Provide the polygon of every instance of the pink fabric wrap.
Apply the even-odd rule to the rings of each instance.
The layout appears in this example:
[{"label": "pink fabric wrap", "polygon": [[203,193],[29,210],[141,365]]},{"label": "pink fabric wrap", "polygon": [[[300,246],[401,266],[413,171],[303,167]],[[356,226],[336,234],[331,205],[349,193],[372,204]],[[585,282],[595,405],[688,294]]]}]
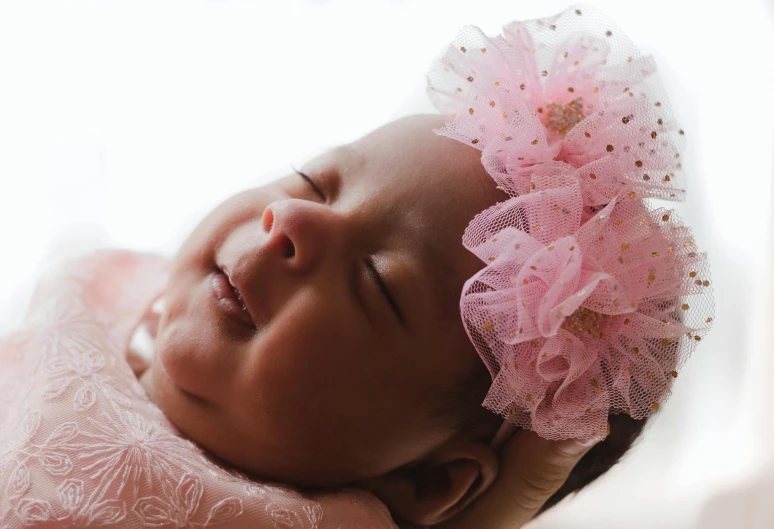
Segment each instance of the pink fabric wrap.
[{"label": "pink fabric wrap", "polygon": [[101,250],[53,268],[37,286],[23,327],[0,341],[0,528],[118,527],[123,528],[162,527],[285,528],[395,528],[387,509],[368,492],[354,489],[303,495],[286,486],[252,481],[238,471],[224,469],[212,463],[194,443],[182,438],[157,407],[147,399],[125,357],[130,333],[166,284],[168,263],[159,256],[123,251]]},{"label": "pink fabric wrap", "polygon": [[481,150],[481,162],[499,187],[512,198],[476,215],[465,231],[462,243],[487,265],[464,285],[459,305],[468,335],[494,378],[484,405],[514,425],[532,430],[549,439],[605,437],[609,413],[624,412],[639,420],[655,410],[667,398],[681,365],[711,327],[714,311],[706,255],[698,252],[690,231],[671,210],[654,209],[648,198],[682,200],[680,151],[684,134],[675,120],[652,58],[643,56],[618,27],[591,6],[575,6],[553,17],[509,23],[501,36],[487,37],[476,27],[464,28],[428,73],[428,93],[434,105],[449,118],[439,133]]}]

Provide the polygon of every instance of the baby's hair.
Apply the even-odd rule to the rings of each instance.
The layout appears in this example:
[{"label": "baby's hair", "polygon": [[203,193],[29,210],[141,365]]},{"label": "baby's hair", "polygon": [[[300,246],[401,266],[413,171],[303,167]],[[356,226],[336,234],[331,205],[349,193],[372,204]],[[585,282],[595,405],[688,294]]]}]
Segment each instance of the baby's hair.
[{"label": "baby's hair", "polygon": [[440,405],[433,411],[433,418],[441,421],[446,425],[450,424],[457,430],[466,433],[475,439],[485,442],[492,438],[502,422],[502,419],[481,405],[491,385],[491,378],[483,362],[477,360],[459,382],[441,396]]}]

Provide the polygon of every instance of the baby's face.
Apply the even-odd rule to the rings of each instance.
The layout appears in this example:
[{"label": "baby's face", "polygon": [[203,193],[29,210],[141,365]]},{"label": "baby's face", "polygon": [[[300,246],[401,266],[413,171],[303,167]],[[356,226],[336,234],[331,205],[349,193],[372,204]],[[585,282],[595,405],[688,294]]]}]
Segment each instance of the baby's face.
[{"label": "baby's face", "polygon": [[[505,198],[482,169],[478,151],[431,132],[443,124],[439,116],[418,116],[391,123],[345,147],[334,149],[299,168],[313,183],[294,173],[265,186],[240,193],[221,204],[200,223],[180,249],[174,263],[157,338],[157,354],[149,375],[155,402],[184,434],[227,462],[262,477],[300,485],[339,485],[378,475],[419,460],[440,445],[460,435],[452,420],[440,420],[434,410],[479,360],[464,331],[457,308],[463,283],[483,265],[461,245],[461,235],[474,214]],[[244,299],[256,326],[250,325],[217,296],[213,283],[225,271]]]}]

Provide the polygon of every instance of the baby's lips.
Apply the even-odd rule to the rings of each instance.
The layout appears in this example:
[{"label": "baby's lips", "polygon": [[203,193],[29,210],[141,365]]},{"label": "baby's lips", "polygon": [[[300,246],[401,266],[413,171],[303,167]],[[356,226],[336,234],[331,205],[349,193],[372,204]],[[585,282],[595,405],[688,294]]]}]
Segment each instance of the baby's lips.
[{"label": "baby's lips", "polygon": [[231,295],[236,302],[241,307],[242,311],[241,315],[247,324],[257,327],[255,319],[253,317],[253,313],[244,298],[243,292],[240,286],[242,282],[236,280],[229,267],[224,265],[218,265],[221,273],[215,276],[214,281],[215,288],[219,291],[221,295]]},{"label": "baby's lips", "polygon": [[237,290],[237,298],[241,297],[240,302],[246,310],[256,328],[260,329],[265,326],[269,318],[268,313],[268,309],[259,296],[259,290],[254,280],[250,279],[251,275],[246,268],[253,265],[236,263],[232,266],[226,265],[219,266],[226,276],[231,285]]}]

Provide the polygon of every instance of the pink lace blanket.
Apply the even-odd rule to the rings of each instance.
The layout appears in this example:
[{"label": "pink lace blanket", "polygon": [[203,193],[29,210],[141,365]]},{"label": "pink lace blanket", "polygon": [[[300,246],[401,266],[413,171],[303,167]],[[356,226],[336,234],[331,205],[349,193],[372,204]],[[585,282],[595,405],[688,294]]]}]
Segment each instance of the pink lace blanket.
[{"label": "pink lace blanket", "polygon": [[387,509],[368,492],[353,489],[321,494],[302,494],[285,486],[252,481],[239,472],[218,467],[193,443],[183,438],[146,395],[125,358],[130,334],[165,285],[168,263],[159,256],[124,251],[102,250],[64,262],[45,275],[34,293],[23,327],[0,339],[0,529],[28,527],[139,527],[308,528],[395,528]]}]

